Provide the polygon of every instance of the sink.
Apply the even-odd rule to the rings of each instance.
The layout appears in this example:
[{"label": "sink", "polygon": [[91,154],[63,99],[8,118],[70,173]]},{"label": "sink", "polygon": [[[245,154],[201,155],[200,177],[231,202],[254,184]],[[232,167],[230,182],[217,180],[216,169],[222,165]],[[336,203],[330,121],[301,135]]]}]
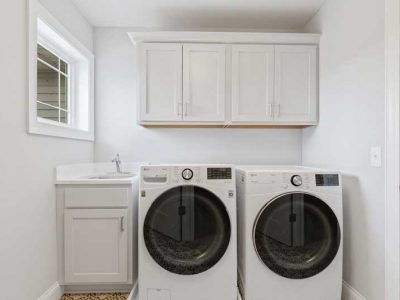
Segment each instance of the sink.
[{"label": "sink", "polygon": [[136,176],[134,173],[127,173],[123,172],[125,173],[109,173],[103,174],[91,175],[84,178],[88,179],[119,179],[130,178]]}]

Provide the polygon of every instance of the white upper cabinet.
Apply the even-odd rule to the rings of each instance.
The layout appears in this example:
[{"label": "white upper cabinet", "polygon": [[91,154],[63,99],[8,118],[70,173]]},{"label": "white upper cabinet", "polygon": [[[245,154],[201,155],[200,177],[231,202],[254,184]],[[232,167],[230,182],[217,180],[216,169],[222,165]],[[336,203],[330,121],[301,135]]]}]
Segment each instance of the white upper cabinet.
[{"label": "white upper cabinet", "polygon": [[273,118],[274,84],[274,46],[264,45],[232,45],[232,122],[271,122]]},{"label": "white upper cabinet", "polygon": [[317,58],[316,54],[317,46],[280,45],[275,47],[275,99],[274,103],[275,113],[274,111],[275,120],[280,123],[317,123]]},{"label": "white upper cabinet", "polygon": [[182,118],[182,45],[173,43],[143,43],[139,49],[140,53],[139,66],[140,71],[139,75],[140,79],[139,81],[140,117],[140,121],[180,121]]},{"label": "white upper cabinet", "polygon": [[319,39],[319,34],[273,33],[164,32],[137,32],[129,34],[138,51],[139,80],[139,123],[146,126],[192,125],[197,126],[207,125],[216,126],[305,126],[316,125],[318,121],[318,85],[317,54]]},{"label": "white upper cabinet", "polygon": [[225,70],[226,66],[225,59],[225,45],[213,44],[183,44],[183,120],[187,121],[206,122],[224,122],[225,118]]}]

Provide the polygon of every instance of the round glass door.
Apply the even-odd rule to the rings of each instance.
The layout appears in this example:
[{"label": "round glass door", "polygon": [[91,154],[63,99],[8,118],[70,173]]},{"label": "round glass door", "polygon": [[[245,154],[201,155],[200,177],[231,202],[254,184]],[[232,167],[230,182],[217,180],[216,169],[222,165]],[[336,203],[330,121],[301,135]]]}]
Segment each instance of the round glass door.
[{"label": "round glass door", "polygon": [[260,213],[256,221],[254,229],[253,237],[256,250],[259,257],[268,268],[277,274],[286,278],[299,279],[311,277],[323,271],[332,262],[336,255],[340,245],[341,236],[339,223],[334,213],[328,205],[320,199],[309,194],[301,193],[293,193],[280,196],[266,205]]},{"label": "round glass door", "polygon": [[224,205],[218,197],[206,189],[195,186],[179,186],[165,192],[156,199],[151,206],[146,216],[144,224],[144,236],[145,244],[151,256],[160,266],[169,271],[178,274],[188,275],[201,273],[213,267],[223,256],[229,244],[231,232],[231,228],[229,216]]}]

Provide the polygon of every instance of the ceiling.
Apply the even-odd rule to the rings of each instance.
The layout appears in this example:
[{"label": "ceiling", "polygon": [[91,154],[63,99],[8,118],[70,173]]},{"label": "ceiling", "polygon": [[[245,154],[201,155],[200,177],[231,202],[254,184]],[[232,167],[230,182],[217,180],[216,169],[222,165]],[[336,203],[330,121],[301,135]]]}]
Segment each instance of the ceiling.
[{"label": "ceiling", "polygon": [[311,17],[315,14],[326,0],[71,0],[93,26],[104,27],[135,27],[181,29],[205,29],[209,28],[219,29],[230,28],[228,29],[281,30],[301,29]]}]

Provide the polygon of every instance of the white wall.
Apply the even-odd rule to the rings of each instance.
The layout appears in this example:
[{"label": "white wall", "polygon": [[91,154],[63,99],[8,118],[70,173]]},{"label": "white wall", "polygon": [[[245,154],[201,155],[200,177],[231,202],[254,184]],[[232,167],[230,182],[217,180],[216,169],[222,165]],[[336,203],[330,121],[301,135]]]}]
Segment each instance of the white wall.
[{"label": "white wall", "polygon": [[[27,134],[27,108],[28,104],[27,83],[27,12],[25,0],[3,1],[0,13],[0,32],[2,39],[0,50],[0,84],[2,109],[0,109],[0,226],[0,298],[10,300],[35,300],[57,280],[56,247],[56,239],[54,169],[55,165],[79,162],[87,162],[93,160],[93,147],[92,143]],[[86,32],[85,41],[91,41],[91,28],[79,25],[80,33]]]},{"label": "white wall", "polygon": [[303,130],[303,164],[336,169],[344,172],[344,279],[368,299],[373,300],[383,299],[384,292],[384,168],[370,168],[369,161],[370,146],[384,145],[384,0],[328,0],[320,11],[308,24],[307,29],[313,32],[322,32],[320,51],[320,126]]},{"label": "white wall", "polygon": [[60,22],[81,42],[90,50],[93,51],[93,28],[86,19],[76,7],[71,0],[39,0],[40,3]]},{"label": "white wall", "polygon": [[136,125],[135,77],[134,48],[126,33],[128,29],[95,28],[96,76],[96,128],[95,161],[106,161],[112,158],[115,153],[120,152],[123,161],[145,161],[157,163],[188,163],[192,162],[203,163],[211,162],[245,164],[273,164],[278,163],[298,164],[301,160],[301,130],[297,129],[290,130],[284,129],[149,129]]}]

